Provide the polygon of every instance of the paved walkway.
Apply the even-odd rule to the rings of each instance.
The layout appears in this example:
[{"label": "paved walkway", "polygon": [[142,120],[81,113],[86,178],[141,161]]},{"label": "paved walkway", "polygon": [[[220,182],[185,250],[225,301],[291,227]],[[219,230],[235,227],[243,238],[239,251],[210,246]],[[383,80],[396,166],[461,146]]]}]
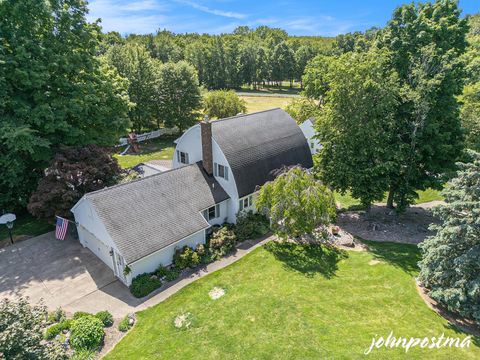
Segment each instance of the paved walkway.
[{"label": "paved walkway", "polygon": [[12,246],[0,249],[0,298],[8,298],[12,299],[27,295],[32,303],[38,303],[41,299],[51,311],[60,306],[70,314],[76,311],[83,311],[94,312],[105,310],[110,311],[115,318],[120,318],[131,312],[139,311],[163,301],[182,288],[196,280],[217,270],[224,268],[273,238],[269,237],[259,241],[242,243],[235,254],[199,269],[185,273],[180,279],[159,289],[146,298],[138,299],[131,295],[128,288],[116,279],[112,271],[89,250],[82,247],[78,241],[71,239],[61,241],[54,239],[54,231],[46,234],[20,242]]}]

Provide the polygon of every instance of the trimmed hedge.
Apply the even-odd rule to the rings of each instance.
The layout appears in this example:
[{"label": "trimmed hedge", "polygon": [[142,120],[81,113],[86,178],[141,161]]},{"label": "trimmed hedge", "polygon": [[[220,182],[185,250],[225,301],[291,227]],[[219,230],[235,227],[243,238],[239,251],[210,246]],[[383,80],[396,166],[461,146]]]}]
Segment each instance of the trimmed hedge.
[{"label": "trimmed hedge", "polygon": [[78,311],[73,314],[73,319],[75,320],[79,319],[83,317],[94,316],[93,314],[86,312],[82,311]]},{"label": "trimmed hedge", "polygon": [[103,324],[101,320],[93,316],[83,316],[73,321],[71,325],[71,332],[70,343],[73,349],[78,350],[94,350],[98,348],[101,344],[103,340],[105,333],[103,329]]},{"label": "trimmed hedge", "polygon": [[163,285],[156,275],[152,274],[145,273],[140,275],[139,275],[132,280],[132,284],[130,286],[130,290],[133,295],[138,298],[144,297],[152,292]]}]

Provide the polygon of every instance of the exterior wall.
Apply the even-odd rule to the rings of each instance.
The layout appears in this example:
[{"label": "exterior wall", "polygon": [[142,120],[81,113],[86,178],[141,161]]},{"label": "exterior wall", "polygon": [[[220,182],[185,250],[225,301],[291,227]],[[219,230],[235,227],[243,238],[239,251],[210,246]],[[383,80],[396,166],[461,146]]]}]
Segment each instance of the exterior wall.
[{"label": "exterior wall", "polygon": [[130,285],[132,279],[138,275],[148,272],[152,272],[157,269],[160,264],[166,266],[171,264],[172,262],[175,249],[180,248],[186,245],[195,248],[199,244],[204,244],[206,240],[205,235],[205,230],[201,230],[201,231],[191,235],[183,239],[178,242],[160,250],[129,265],[131,269],[131,273],[127,277],[127,284]]},{"label": "exterior wall", "polygon": [[215,178],[225,191],[230,197],[230,200],[228,204],[228,212],[227,221],[231,223],[236,223],[236,215],[238,211],[238,193],[233,173],[231,167],[219,146],[214,139],[212,139],[213,153],[213,162],[219,164],[229,167],[229,172],[228,181],[220,177],[216,176]]},{"label": "exterior wall", "polygon": [[[312,155],[317,153],[321,148],[321,145],[318,139],[315,138],[315,129],[314,129],[312,121],[308,119],[308,120],[305,121],[299,126],[307,140]],[[313,148],[312,146],[313,143]]]},{"label": "exterior wall", "polygon": [[201,136],[200,125],[195,125],[185,131],[185,132],[177,141],[177,145],[176,145],[172,163],[173,169],[186,165],[179,162],[177,158],[177,150],[188,153],[189,157],[189,163],[192,164],[202,160],[202,155]]},{"label": "exterior wall", "polygon": [[117,250],[110,236],[106,230],[102,222],[89,202],[84,196],[72,209],[77,224],[77,228],[80,242],[83,246],[88,248],[107,265],[113,270],[114,270],[113,260],[110,254],[111,249]]}]

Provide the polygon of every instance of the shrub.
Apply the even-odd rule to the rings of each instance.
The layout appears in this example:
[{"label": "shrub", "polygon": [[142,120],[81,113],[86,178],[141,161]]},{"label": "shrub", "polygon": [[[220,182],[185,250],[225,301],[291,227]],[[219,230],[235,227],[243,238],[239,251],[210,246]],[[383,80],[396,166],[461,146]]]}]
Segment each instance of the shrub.
[{"label": "shrub", "polygon": [[126,315],[120,322],[118,328],[120,331],[125,332],[127,331],[132,327],[131,320],[133,317],[130,315]]},{"label": "shrub", "polygon": [[61,322],[51,326],[50,327],[46,329],[44,337],[47,340],[53,340],[54,338],[65,330],[69,330],[71,326],[72,320],[65,320]]},{"label": "shrub", "polygon": [[91,360],[95,359],[96,353],[95,351],[91,350],[82,349],[82,350],[75,351],[75,353],[68,359],[71,360]]},{"label": "shrub", "polygon": [[236,237],[235,233],[231,229],[230,231],[227,227],[223,227],[213,233],[209,245],[212,259],[216,260],[224,256],[235,249]]},{"label": "shrub", "polygon": [[152,292],[161,286],[162,284],[156,275],[147,273],[139,275],[132,280],[132,284],[130,286],[130,290],[133,295],[138,298],[144,297]]},{"label": "shrub", "polygon": [[87,312],[79,311],[78,311],[73,314],[73,318],[74,320],[79,319],[83,317],[93,316],[94,315]]},{"label": "shrub", "polygon": [[197,252],[188,246],[184,246],[184,247],[176,250],[174,256],[173,261],[175,266],[179,269],[184,269],[189,267],[193,268],[200,264],[200,257]]},{"label": "shrub", "polygon": [[64,309],[63,311],[61,307],[58,307],[56,310],[48,314],[48,322],[51,323],[59,323],[65,320],[66,320],[66,315]]},{"label": "shrub", "polygon": [[250,211],[248,212],[240,212],[237,217],[237,222],[235,228],[235,233],[237,237],[238,241],[243,241],[249,239],[255,239],[260,237],[268,233],[269,229],[269,221],[264,215]]},{"label": "shrub", "polygon": [[95,317],[102,321],[103,325],[106,327],[108,327],[112,325],[113,323],[113,318],[112,314],[107,311],[101,311],[97,313],[96,312]]},{"label": "shrub", "polygon": [[180,271],[177,269],[173,267],[169,268],[165,267],[162,265],[160,265],[155,272],[156,275],[161,279],[165,278],[166,281],[172,281],[178,278]]},{"label": "shrub", "polygon": [[101,344],[103,340],[105,333],[103,329],[103,324],[101,320],[93,316],[83,316],[73,321],[71,325],[71,332],[70,343],[72,347],[76,350],[93,350],[98,348]]}]

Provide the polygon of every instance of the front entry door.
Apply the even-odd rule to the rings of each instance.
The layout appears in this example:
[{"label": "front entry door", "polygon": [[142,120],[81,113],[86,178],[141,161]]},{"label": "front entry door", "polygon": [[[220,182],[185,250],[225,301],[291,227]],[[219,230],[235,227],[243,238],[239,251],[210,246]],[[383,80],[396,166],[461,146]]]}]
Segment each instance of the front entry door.
[{"label": "front entry door", "polygon": [[112,249],[113,251],[114,257],[113,262],[114,260],[115,274],[123,283],[126,283],[126,278],[124,272],[125,265],[123,257],[116,252],[116,251]]}]

